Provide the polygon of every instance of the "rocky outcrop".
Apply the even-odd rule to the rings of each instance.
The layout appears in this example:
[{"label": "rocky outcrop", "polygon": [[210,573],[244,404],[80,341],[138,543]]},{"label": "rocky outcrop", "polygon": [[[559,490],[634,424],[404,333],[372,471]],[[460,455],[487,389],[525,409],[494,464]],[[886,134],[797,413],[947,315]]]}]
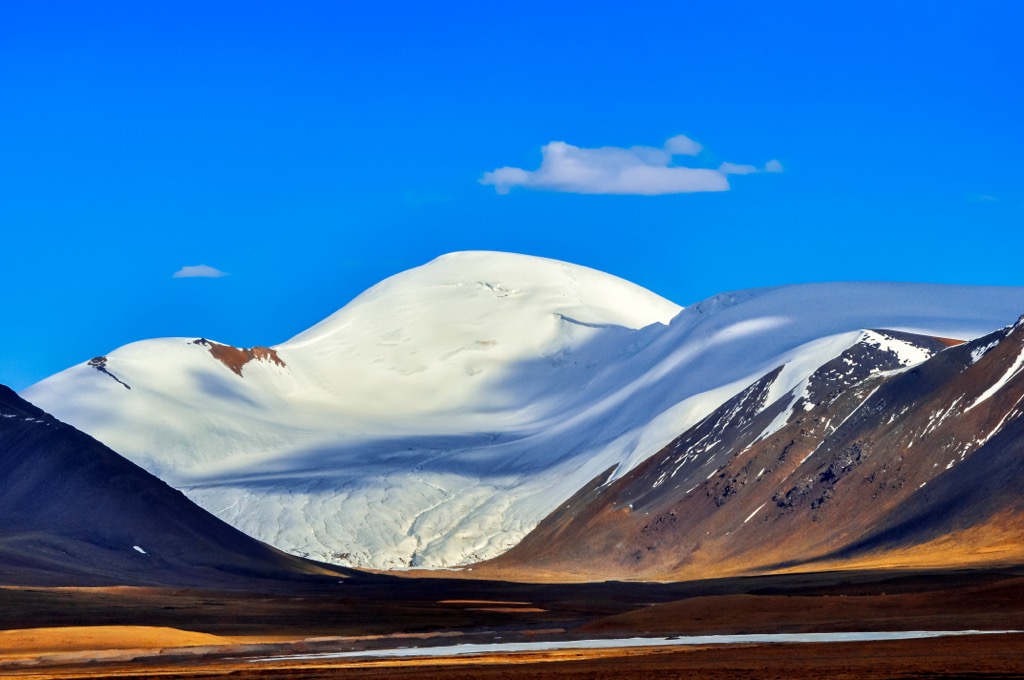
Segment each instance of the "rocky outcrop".
[{"label": "rocky outcrop", "polygon": [[106,356],[97,356],[88,361],[88,365],[94,368],[98,371],[112,378],[113,380],[127,389],[131,389],[130,385],[122,381],[107,368],[107,362],[108,360]]},{"label": "rocky outcrop", "polygon": [[245,365],[251,361],[262,361],[275,364],[283,368],[287,366],[275,350],[271,348],[260,346],[255,346],[251,348],[240,348],[222,344],[201,337],[193,341],[194,344],[206,346],[209,350],[211,355],[235,373],[240,376]]}]

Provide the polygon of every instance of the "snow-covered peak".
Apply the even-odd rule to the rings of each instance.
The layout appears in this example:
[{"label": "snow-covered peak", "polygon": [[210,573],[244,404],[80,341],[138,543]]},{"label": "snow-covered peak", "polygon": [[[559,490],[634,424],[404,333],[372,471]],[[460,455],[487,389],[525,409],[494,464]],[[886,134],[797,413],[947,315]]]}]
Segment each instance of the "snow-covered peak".
[{"label": "snow-covered peak", "polygon": [[639,328],[655,323],[667,324],[680,310],[680,306],[624,279],[586,267],[541,257],[489,251],[465,251],[443,255],[421,266],[398,273],[371,287],[334,314],[280,346],[291,349],[330,337],[370,314],[409,316],[436,324],[447,322],[462,322],[467,313],[481,313],[485,318],[469,320],[479,325],[493,316],[521,313],[527,307],[535,314],[561,314],[583,323]]},{"label": "snow-covered peak", "polygon": [[495,403],[493,390],[485,398],[479,393],[506,379],[518,367],[574,350],[611,331],[636,329],[657,323],[667,324],[680,307],[630,282],[595,270],[549,259],[505,253],[472,251],[449,254],[376,284],[327,319],[276,348],[299,380],[330,394],[350,411],[379,415],[410,414],[444,410],[514,405],[514,390],[505,389],[505,398]]}]

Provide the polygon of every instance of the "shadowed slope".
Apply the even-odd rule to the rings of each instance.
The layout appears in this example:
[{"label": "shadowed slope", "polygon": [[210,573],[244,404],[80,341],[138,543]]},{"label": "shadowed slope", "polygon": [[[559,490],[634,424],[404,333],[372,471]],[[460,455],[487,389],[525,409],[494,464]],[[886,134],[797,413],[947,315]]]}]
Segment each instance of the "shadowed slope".
[{"label": "shadowed slope", "polygon": [[53,585],[156,584],[236,584],[244,578],[285,578],[329,572],[315,564],[285,554],[247,536],[196,506],[180,493],[90,437],[61,422],[19,397],[6,386],[0,386],[0,583]]}]

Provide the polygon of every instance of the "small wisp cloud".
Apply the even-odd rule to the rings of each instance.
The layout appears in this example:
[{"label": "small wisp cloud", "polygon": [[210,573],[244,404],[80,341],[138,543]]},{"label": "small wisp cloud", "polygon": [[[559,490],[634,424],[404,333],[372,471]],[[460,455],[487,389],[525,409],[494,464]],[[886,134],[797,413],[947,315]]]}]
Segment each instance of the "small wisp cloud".
[{"label": "small wisp cloud", "polygon": [[774,159],[769,161],[762,167],[746,164],[737,164],[729,162],[723,162],[718,169],[720,173],[727,174],[744,175],[760,173],[779,173],[783,172],[783,165],[777,160]]},{"label": "small wisp cloud", "polygon": [[585,148],[577,147],[562,141],[553,141],[541,147],[542,160],[539,168],[533,171],[512,167],[503,167],[484,174],[480,182],[494,187],[499,194],[506,194],[514,187],[577,194],[657,195],[725,191],[730,189],[727,174],[752,174],[760,172],[782,172],[782,164],[776,160],[770,161],[762,168],[725,162],[716,169],[687,167],[675,164],[675,156],[698,156],[703,146],[685,135],[677,135],[668,139],[661,148],[642,146]]},{"label": "small wisp cloud", "polygon": [[178,279],[183,278],[219,278],[227,276],[227,273],[213,267],[203,264],[200,265],[184,266],[173,274],[172,278]]}]

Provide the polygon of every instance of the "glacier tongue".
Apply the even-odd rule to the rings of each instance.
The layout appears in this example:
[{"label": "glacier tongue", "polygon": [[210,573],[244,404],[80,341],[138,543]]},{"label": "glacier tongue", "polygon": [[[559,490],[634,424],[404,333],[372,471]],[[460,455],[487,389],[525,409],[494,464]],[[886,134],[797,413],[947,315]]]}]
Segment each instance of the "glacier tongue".
[{"label": "glacier tongue", "polygon": [[459,565],[497,555],[513,545],[543,517],[590,480],[615,467],[620,475],[769,371],[786,365],[778,389],[790,389],[860,338],[863,329],[882,328],[961,338],[975,337],[1015,319],[1024,307],[1024,290],[895,284],[824,284],[784,287],[721,295],[685,310],[631,283],[584,267],[520,255],[474,252],[448,255],[379,283],[326,320],[271,350],[280,361],[249,361],[236,373],[190,337],[143,341],[107,353],[105,365],[133,389],[127,390],[83,363],[30,387],[25,396],[155,473],[228,522],[283,549],[327,561],[382,568]]}]

